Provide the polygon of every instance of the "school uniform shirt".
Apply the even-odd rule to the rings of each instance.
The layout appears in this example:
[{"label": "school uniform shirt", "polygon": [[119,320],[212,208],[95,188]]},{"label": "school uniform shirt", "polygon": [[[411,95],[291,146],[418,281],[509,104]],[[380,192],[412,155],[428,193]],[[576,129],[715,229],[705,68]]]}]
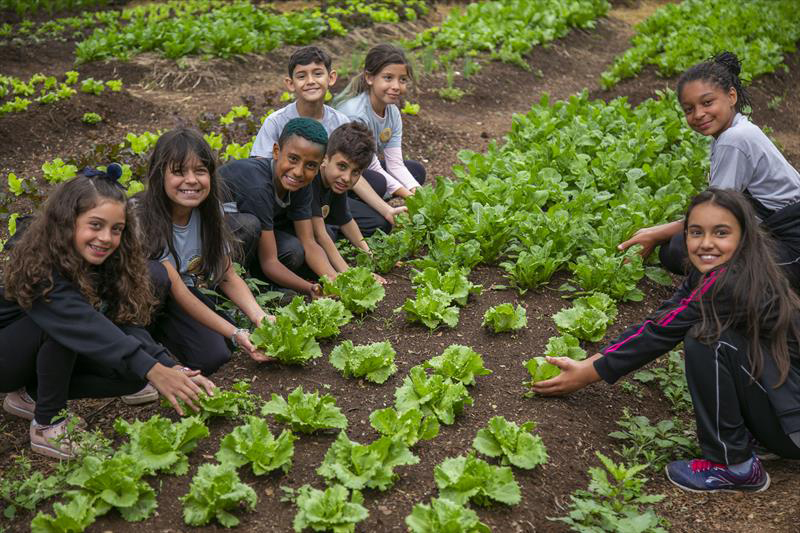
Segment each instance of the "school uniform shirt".
[{"label": "school uniform shirt", "polygon": [[800,202],[800,174],[785,158],[759,127],[751,123],[744,115],[737,113],[730,127],[713,140],[711,146],[711,157],[710,186],[718,188],[747,192],[767,209],[771,211],[776,211],[793,204]]},{"label": "school uniform shirt", "polygon": [[[293,192],[288,192],[283,199],[278,197],[273,180],[273,160],[250,158],[231,162],[220,168],[219,173],[233,197],[236,210],[242,213],[250,213],[259,219],[262,231],[271,231],[289,226],[295,221],[311,219],[312,192],[310,185]],[[230,211],[230,205],[226,203],[226,211]]]},{"label": "school uniform shirt", "polygon": [[312,208],[312,215],[315,217],[321,217],[327,225],[341,226],[350,222],[353,218],[349,208],[347,193],[338,194],[324,184],[322,176],[318,174],[315,178],[311,185],[313,195]]},{"label": "school uniform shirt", "polygon": [[201,262],[202,244],[202,229],[201,216],[198,208],[193,208],[188,224],[184,226],[173,224],[172,236],[174,249],[179,261],[177,265],[175,258],[168,248],[163,251],[159,261],[168,261],[175,267],[187,287],[197,286],[197,279],[200,273],[199,268]]},{"label": "school uniform shirt", "polygon": [[[387,181],[387,191],[390,195],[400,188],[412,189],[420,186],[403,164],[402,151],[402,121],[401,114],[397,106],[393,104],[387,106],[383,117],[378,116],[373,109],[369,96],[369,92],[365,91],[339,105],[338,109],[353,121],[360,121],[368,127],[376,141],[376,155],[368,168],[383,175]],[[384,171],[378,160],[379,156],[384,157],[388,168]]]},{"label": "school uniform shirt", "polygon": [[75,285],[58,273],[53,274],[54,287],[46,296],[35,299],[30,309],[24,310],[14,301],[5,299],[3,291],[0,287],[0,330],[27,315],[50,338],[69,350],[87,358],[97,364],[124,373],[131,373],[143,379],[157,362],[171,368],[176,364],[163,346],[157,344],[144,329],[130,326],[118,326],[90,304]]},{"label": "school uniform shirt", "polygon": [[[290,120],[301,117],[297,110],[297,103],[293,102],[283,108],[269,115],[263,123],[252,146],[250,156],[273,159],[273,147],[277,142],[285,126]],[[351,121],[346,115],[329,106],[324,105],[321,123],[329,135],[338,127]]]}]

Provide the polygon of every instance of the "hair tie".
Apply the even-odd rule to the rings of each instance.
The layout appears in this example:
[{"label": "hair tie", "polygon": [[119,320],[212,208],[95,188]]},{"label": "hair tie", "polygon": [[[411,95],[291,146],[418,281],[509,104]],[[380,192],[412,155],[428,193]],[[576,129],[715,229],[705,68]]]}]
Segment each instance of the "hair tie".
[{"label": "hair tie", "polygon": [[110,163],[104,171],[91,167],[87,167],[82,170],[81,174],[88,178],[98,178],[103,179],[121,188],[126,189],[126,187],[118,181],[121,177],[123,172],[122,166],[117,163]]}]

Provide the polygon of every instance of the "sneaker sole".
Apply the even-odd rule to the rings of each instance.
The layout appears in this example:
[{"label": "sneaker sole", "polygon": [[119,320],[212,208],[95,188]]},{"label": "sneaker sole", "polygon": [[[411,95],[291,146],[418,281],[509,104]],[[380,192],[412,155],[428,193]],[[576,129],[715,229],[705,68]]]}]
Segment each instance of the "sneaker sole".
[{"label": "sneaker sole", "polygon": [[31,442],[31,448],[33,452],[49,457],[63,460],[72,459],[75,457],[73,454],[69,454],[56,449],[49,446]]},{"label": "sneaker sole", "polygon": [[34,413],[18,407],[4,400],[3,405],[3,410],[9,414],[29,420],[33,420],[34,416]]},{"label": "sneaker sole", "polygon": [[121,396],[120,399],[127,405],[135,406],[136,405],[140,405],[157,401],[159,399],[159,395],[157,392],[154,394],[149,394],[151,395],[133,397],[127,396]]},{"label": "sneaker sole", "polygon": [[705,490],[689,488],[677,482],[670,477],[667,467],[665,467],[665,473],[667,478],[672,484],[685,491],[697,493],[709,493],[726,492],[730,493],[745,492],[755,493],[764,491],[768,489],[770,485],[771,479],[768,473],[765,471],[766,481],[763,486],[756,488],[745,488],[745,487],[733,489],[727,489],[723,488],[717,489],[709,489]]}]

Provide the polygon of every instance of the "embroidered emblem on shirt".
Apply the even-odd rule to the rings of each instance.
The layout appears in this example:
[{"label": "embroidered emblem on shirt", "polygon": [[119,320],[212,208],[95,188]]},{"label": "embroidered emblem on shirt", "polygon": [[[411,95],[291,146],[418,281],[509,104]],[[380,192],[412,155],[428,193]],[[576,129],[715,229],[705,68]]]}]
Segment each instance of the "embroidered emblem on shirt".
[{"label": "embroidered emblem on shirt", "polygon": [[386,127],[388,128],[383,129],[380,134],[380,140],[385,143],[389,141],[392,135],[392,131],[391,128]]},{"label": "embroidered emblem on shirt", "polygon": [[328,205],[322,205],[321,208],[322,218],[326,218],[328,215],[330,211],[330,206]]},{"label": "embroidered emblem on shirt", "polygon": [[187,264],[186,272],[191,275],[197,275],[201,272],[199,272],[201,264],[201,256],[198,255],[191,257]]}]

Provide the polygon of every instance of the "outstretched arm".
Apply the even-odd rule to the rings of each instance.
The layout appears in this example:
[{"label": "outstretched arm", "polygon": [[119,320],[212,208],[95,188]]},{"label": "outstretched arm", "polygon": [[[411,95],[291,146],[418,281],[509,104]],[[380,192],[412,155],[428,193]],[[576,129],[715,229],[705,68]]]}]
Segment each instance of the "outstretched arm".
[{"label": "outstretched arm", "polygon": [[683,219],[677,221],[647,228],[643,228],[635,232],[631,238],[618,245],[618,250],[623,251],[634,245],[642,245],[641,256],[646,258],[650,255],[655,247],[661,244],[668,242],[673,236],[683,232]]},{"label": "outstretched arm", "polygon": [[567,357],[546,357],[547,362],[561,368],[561,374],[552,379],[539,382],[533,385],[533,392],[546,396],[557,396],[571,393],[600,380],[600,376],[594,367],[594,362],[603,356],[599,353],[582,361],[576,361]]}]

